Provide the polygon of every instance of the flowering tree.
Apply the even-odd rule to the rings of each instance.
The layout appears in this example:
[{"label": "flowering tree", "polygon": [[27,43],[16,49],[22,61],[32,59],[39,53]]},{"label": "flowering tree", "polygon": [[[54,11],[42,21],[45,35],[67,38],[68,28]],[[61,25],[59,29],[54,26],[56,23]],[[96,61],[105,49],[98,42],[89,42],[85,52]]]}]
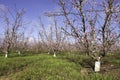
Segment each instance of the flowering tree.
[{"label": "flowering tree", "polygon": [[118,17],[120,13],[120,2],[117,0],[100,0],[102,1],[94,0],[59,0],[58,4],[60,7],[60,11],[57,12],[45,13],[49,16],[61,16],[65,19],[63,19],[67,26],[67,29],[65,29],[65,27],[62,28],[64,32],[68,35],[72,36],[77,40],[81,47],[84,52],[85,53],[95,59],[97,59],[97,57],[104,56],[105,56],[107,52],[108,52],[112,45],[114,45],[119,37],[118,27],[120,25],[118,25],[120,21],[119,21]]}]

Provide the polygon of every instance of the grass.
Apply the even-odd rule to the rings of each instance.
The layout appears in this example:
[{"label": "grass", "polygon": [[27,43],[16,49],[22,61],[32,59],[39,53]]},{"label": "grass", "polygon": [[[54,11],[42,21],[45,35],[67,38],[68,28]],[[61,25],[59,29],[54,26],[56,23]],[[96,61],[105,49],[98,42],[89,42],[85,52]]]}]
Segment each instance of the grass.
[{"label": "grass", "polygon": [[[33,80],[119,80],[115,77],[111,76],[107,74],[96,73],[92,72],[88,74],[89,73],[85,72],[81,73],[81,69],[82,70],[84,69],[84,65],[81,65],[85,62],[83,61],[89,58],[83,55],[73,54],[61,54],[56,56],[58,57],[54,57],[50,55],[46,54],[28,55],[21,55],[19,56],[15,54],[16,55],[10,55],[10,57],[5,59],[3,55],[0,56],[0,80]],[[120,59],[117,63],[115,60],[115,64],[119,64]],[[85,75],[82,74],[85,73]]]}]

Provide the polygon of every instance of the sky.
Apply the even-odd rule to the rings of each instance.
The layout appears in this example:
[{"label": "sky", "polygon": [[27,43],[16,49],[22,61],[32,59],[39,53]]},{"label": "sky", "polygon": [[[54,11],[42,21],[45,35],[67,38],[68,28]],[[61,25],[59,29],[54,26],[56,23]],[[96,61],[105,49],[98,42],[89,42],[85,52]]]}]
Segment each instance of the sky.
[{"label": "sky", "polygon": [[49,23],[49,19],[45,17],[47,16],[44,15],[45,12],[51,12],[57,10],[58,7],[56,2],[55,1],[57,0],[0,0],[0,9],[5,10],[3,11],[7,11],[7,8],[11,9],[10,10],[14,9],[14,8],[16,4],[17,9],[21,9],[24,8],[26,12],[24,16],[25,21],[29,23],[29,24],[26,25],[29,27],[28,30],[28,32],[29,30],[28,35],[30,31],[34,33],[32,33],[33,35],[33,36],[38,33],[34,30],[33,29],[35,28],[32,28],[36,26],[33,26],[38,24],[38,17],[41,16],[44,23],[47,24]]},{"label": "sky", "polygon": [[[39,16],[41,16],[44,23],[48,26],[50,25],[50,23],[51,19],[46,17],[44,14],[45,12],[49,12],[58,11],[59,9],[59,8],[56,1],[58,0],[0,0],[0,9],[5,10],[3,11],[7,11],[7,7],[8,8],[11,10],[13,9],[16,4],[16,6],[19,10],[20,9],[24,8],[26,12],[24,17],[25,21],[29,23],[29,24],[26,25],[27,28],[28,26],[27,31],[28,31],[27,33],[29,36],[31,32],[33,34],[30,36],[35,36],[37,33],[37,28],[33,28],[37,26],[34,26],[39,24],[38,19]],[[0,20],[0,30],[2,30],[1,28],[2,24]],[[100,0],[95,0],[98,1],[102,1]],[[120,1],[120,0],[116,0],[116,1]]]},{"label": "sky", "polygon": [[0,0],[0,5],[2,5],[7,7],[11,9],[15,7],[13,6],[16,5],[18,9],[20,9],[25,8],[26,12],[26,14],[28,17],[33,19],[47,11],[51,11],[55,10],[57,5],[54,1],[55,0]]}]

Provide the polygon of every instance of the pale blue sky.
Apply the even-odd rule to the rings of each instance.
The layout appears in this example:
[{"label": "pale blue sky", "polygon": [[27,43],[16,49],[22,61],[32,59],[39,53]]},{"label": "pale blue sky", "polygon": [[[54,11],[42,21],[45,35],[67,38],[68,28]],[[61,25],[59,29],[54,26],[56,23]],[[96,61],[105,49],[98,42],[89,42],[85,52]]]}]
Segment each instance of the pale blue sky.
[{"label": "pale blue sky", "polygon": [[[52,12],[58,10],[59,10],[59,8],[57,4],[57,1],[59,0],[0,0],[0,8],[4,9],[5,11],[6,7],[12,10],[12,8],[13,10],[15,3],[18,9],[25,8],[26,12],[25,16],[25,20],[26,22],[30,22],[31,23],[27,24],[27,28],[28,27],[30,28],[27,30],[29,35],[30,32],[33,32],[33,36],[37,34],[36,30],[34,30],[38,28],[33,28],[37,26],[33,26],[39,23],[38,22],[38,16],[41,16],[44,23],[48,26],[50,22],[50,19],[49,19],[44,16],[44,12],[50,12],[48,11]],[[0,26],[4,24],[0,23]],[[119,2],[119,0],[115,0],[118,2]],[[101,0],[97,0],[95,1],[99,1]]]},{"label": "pale blue sky", "polygon": [[[28,26],[26,27],[29,27],[27,31],[28,31],[28,35],[30,32],[33,32],[33,36],[37,33],[36,30],[35,31],[33,27],[35,27],[34,24],[35,26],[38,22],[37,23],[38,17],[39,16],[41,16],[43,21],[47,26],[49,22],[49,19],[44,16],[44,13],[47,12],[51,12],[57,10],[58,6],[57,7],[57,2],[54,2],[58,0],[0,0],[0,8],[4,9],[5,11],[6,8],[10,8],[8,9],[13,10],[14,6],[16,5],[17,8],[20,9],[24,8],[26,12],[24,16],[25,21],[30,23],[26,25]],[[0,25],[4,25],[2,24],[0,24]]]},{"label": "pale blue sky", "polygon": [[52,11],[56,9],[57,4],[52,0],[0,0],[0,5],[4,5],[11,9],[13,8],[15,4],[16,4],[16,5],[18,9],[21,8],[25,8],[26,12],[26,15],[32,18],[35,18],[39,15],[45,12],[46,11]]}]

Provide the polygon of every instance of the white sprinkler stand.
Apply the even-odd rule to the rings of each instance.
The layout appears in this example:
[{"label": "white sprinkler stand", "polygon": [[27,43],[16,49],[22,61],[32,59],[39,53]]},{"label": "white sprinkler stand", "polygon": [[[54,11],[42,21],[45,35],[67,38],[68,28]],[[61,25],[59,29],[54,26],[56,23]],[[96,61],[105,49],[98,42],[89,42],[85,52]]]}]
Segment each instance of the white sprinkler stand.
[{"label": "white sprinkler stand", "polygon": [[56,54],[54,53],[53,57],[56,57]]},{"label": "white sprinkler stand", "polygon": [[98,57],[98,61],[95,61],[95,70],[94,68],[95,72],[99,72],[100,70],[100,57]]},{"label": "white sprinkler stand", "polygon": [[49,51],[48,54],[50,54]]},{"label": "white sprinkler stand", "polygon": [[19,56],[21,53],[19,50],[18,52]]},{"label": "white sprinkler stand", "polygon": [[100,70],[100,61],[95,61],[95,72],[99,72]]},{"label": "white sprinkler stand", "polygon": [[5,55],[5,58],[9,57],[8,56],[7,52]]}]

